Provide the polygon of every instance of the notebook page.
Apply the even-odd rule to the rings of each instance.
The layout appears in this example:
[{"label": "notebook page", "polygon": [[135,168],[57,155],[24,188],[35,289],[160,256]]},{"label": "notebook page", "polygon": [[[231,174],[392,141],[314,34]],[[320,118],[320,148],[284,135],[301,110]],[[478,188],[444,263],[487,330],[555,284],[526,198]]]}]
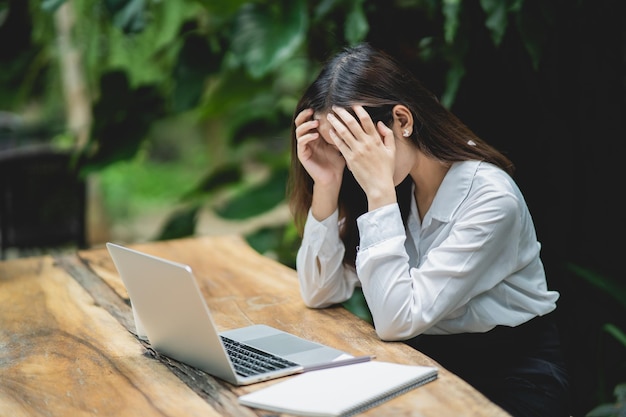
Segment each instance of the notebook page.
[{"label": "notebook page", "polygon": [[344,416],[356,414],[432,380],[437,377],[437,368],[431,367],[398,364],[378,361],[366,362],[304,373],[251,393],[239,397],[239,402],[244,405],[281,413],[288,413],[296,415],[321,417],[326,416]]}]

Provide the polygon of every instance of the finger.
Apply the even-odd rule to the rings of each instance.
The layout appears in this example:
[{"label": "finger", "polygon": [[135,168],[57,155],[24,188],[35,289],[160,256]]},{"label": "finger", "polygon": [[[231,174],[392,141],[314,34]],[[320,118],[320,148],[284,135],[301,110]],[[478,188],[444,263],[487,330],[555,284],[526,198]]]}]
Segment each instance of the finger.
[{"label": "finger", "polygon": [[310,132],[296,137],[298,144],[299,145],[305,145],[312,141],[313,141],[319,138],[319,136],[320,136],[318,132]]},{"label": "finger", "polygon": [[[361,137],[363,130],[359,122],[345,109],[337,106],[333,106],[332,109],[339,119],[337,120],[344,126],[336,126],[337,133],[341,135],[345,131],[349,131],[355,137]],[[330,112],[329,116],[333,114]]]},{"label": "finger", "polygon": [[395,150],[395,138],[392,130],[388,127],[381,121],[379,121],[376,126],[379,133],[382,137],[383,144],[390,149]]},{"label": "finger", "polygon": [[297,147],[297,154],[300,161],[303,161],[310,158],[314,152],[313,147],[315,146],[314,143],[319,137],[319,133],[311,133],[302,136],[298,138],[296,143]]},{"label": "finger", "polygon": [[295,133],[296,139],[298,139],[303,136],[307,134],[319,134],[317,129],[319,126],[319,120],[310,120],[305,122],[300,125],[295,129]]},{"label": "finger", "polygon": [[[336,117],[333,113],[328,113],[326,117],[333,128],[328,131],[333,134],[344,144],[350,145],[355,138],[352,133],[341,120]],[[332,134],[331,137],[332,140]]]},{"label": "finger", "polygon": [[313,110],[309,108],[302,111],[297,115],[294,121],[294,125],[298,126],[305,122],[306,121],[311,119],[314,113],[314,111]]},{"label": "finger", "polygon": [[334,129],[329,129],[329,135],[331,139],[341,154],[345,156],[345,152],[349,151],[349,147],[343,139],[338,135]]},{"label": "finger", "polygon": [[369,114],[363,107],[359,105],[352,106],[352,108],[359,119],[361,125],[363,129],[366,133],[371,134],[375,133],[377,130]]}]

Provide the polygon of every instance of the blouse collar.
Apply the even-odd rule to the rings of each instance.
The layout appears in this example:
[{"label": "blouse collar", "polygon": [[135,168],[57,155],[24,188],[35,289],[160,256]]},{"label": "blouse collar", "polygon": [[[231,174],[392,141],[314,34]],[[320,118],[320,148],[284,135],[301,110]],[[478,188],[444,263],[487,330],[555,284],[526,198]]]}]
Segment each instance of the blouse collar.
[{"label": "blouse collar", "polygon": [[446,174],[437,192],[427,215],[432,218],[441,222],[449,222],[463,201],[465,200],[469,193],[473,183],[475,175],[482,161],[471,160],[465,161],[454,162]]}]

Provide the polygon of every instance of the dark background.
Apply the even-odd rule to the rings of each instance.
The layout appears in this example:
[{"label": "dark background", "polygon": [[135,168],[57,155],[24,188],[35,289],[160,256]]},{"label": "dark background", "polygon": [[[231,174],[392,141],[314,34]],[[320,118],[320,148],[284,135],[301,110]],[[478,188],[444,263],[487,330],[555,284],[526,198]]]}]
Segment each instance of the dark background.
[{"label": "dark background", "polygon": [[[543,38],[544,50],[539,70],[535,71],[516,31],[508,31],[500,47],[493,46],[486,29],[474,28],[470,49],[465,62],[467,72],[451,110],[480,136],[507,154],[516,166],[515,178],[526,198],[535,222],[550,287],[561,293],[557,311],[572,378],[575,415],[583,415],[597,404],[597,392],[604,390],[610,392],[616,384],[626,382],[626,348],[601,330],[602,324],[609,322],[626,329],[626,316],[623,306],[583,280],[567,268],[572,263],[624,283],[625,215],[623,206],[625,121],[626,117],[626,10],[624,1],[604,1],[576,11],[564,6],[554,18],[553,29]],[[411,65],[424,83],[435,91],[443,84],[441,69],[414,62],[415,51],[406,45],[420,32],[419,17],[389,12],[377,18],[370,33],[371,42],[395,52]],[[473,13],[480,15],[482,11],[475,2],[467,2]],[[477,16],[475,21],[483,21],[484,17]]]}]

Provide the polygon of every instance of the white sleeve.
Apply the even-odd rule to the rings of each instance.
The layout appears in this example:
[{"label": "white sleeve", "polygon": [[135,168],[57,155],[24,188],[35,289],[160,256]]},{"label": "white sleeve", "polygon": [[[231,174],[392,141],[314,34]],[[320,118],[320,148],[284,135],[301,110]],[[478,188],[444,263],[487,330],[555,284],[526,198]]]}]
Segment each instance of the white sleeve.
[{"label": "white sleeve", "polygon": [[520,210],[517,199],[508,194],[492,193],[481,197],[479,201],[470,202],[456,216],[449,234],[437,247],[433,247],[419,266],[409,264],[409,257],[405,248],[406,233],[397,204],[385,206],[359,217],[358,224],[361,238],[359,251],[357,255],[356,269],[373,318],[377,333],[382,340],[404,340],[417,336],[441,320],[463,312],[463,307],[474,297],[492,288],[514,271],[517,254],[517,244],[510,241],[520,234]]},{"label": "white sleeve", "polygon": [[344,266],[343,259],[345,248],[339,236],[338,211],[336,211],[330,216],[321,222],[317,221],[309,211],[305,225],[302,242],[297,254],[296,267],[302,297],[307,307],[320,308],[343,302],[350,298],[358,281],[355,271],[351,268]]}]

